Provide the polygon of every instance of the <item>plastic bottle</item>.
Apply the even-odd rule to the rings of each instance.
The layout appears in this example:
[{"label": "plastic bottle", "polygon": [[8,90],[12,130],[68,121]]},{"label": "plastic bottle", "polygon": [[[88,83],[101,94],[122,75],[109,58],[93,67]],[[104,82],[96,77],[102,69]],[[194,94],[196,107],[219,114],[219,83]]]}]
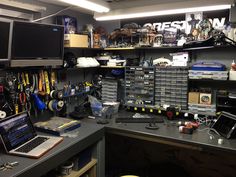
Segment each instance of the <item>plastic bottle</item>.
[{"label": "plastic bottle", "polygon": [[236,65],[234,61],[234,59],[231,65],[231,71],[236,71]]}]

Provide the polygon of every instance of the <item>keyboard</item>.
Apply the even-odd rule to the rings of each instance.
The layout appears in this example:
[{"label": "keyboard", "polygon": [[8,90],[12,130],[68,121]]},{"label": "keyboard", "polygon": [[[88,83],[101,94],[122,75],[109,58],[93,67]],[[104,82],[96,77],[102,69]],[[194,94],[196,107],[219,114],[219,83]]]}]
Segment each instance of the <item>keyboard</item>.
[{"label": "keyboard", "polygon": [[116,123],[148,123],[152,122],[159,123],[163,123],[164,121],[163,117],[147,118],[134,118],[130,117],[132,118],[116,118]]},{"label": "keyboard", "polygon": [[48,140],[50,138],[44,137],[36,137],[36,138],[26,144],[21,147],[15,150],[18,152],[28,153],[29,152],[36,147]]}]

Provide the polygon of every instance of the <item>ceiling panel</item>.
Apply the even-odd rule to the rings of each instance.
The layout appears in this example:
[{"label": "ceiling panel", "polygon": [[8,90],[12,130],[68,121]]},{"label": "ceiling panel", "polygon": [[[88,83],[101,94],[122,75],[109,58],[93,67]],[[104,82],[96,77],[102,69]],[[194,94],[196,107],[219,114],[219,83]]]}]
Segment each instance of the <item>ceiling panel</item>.
[{"label": "ceiling panel", "polygon": [[135,7],[139,7],[151,5],[157,4],[170,3],[185,1],[188,1],[186,0],[105,0],[103,1],[109,2],[112,10],[119,9],[130,8]]}]

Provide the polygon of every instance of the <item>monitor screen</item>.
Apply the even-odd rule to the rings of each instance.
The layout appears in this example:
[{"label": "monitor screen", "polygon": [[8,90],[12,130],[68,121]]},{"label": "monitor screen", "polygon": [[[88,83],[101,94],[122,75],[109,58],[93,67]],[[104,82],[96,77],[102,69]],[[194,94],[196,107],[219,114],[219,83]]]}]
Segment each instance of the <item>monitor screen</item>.
[{"label": "monitor screen", "polygon": [[222,112],[220,116],[218,117],[217,121],[213,124],[212,128],[216,130],[219,134],[227,138],[230,138],[236,125],[236,116],[225,112]]},{"label": "monitor screen", "polygon": [[8,55],[9,41],[10,24],[10,22],[4,21],[5,20],[0,20],[0,59],[8,59]]},{"label": "monitor screen", "polygon": [[26,113],[20,113],[22,114],[15,115],[15,116],[3,119],[0,122],[0,134],[3,142],[7,150],[8,151],[9,151],[17,147],[18,147],[36,136],[36,133],[33,127],[33,125],[28,114]]},{"label": "monitor screen", "polygon": [[12,44],[12,51],[11,58],[14,59],[33,59],[37,58],[42,59],[61,59],[63,58],[64,36],[64,28],[63,26],[43,24],[26,22],[14,21],[13,27]]}]

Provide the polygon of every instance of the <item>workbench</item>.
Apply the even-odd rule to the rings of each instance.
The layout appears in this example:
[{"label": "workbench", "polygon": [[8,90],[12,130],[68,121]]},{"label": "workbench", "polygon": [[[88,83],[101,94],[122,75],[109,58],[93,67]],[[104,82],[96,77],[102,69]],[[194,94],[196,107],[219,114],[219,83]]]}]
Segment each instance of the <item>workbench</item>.
[{"label": "workbench", "polygon": [[105,177],[104,164],[105,152],[104,127],[98,124],[82,122],[79,131],[79,136],[74,138],[65,137],[61,143],[60,143],[40,158],[38,159],[31,159],[29,158],[10,155],[7,155],[4,151],[0,153],[0,157],[2,161],[7,162],[11,162],[15,161],[19,162],[19,165],[14,167],[10,170],[0,171],[0,176],[9,177],[39,177],[45,174],[49,171],[59,166],[83,150],[93,145],[95,148],[94,156],[96,156],[97,162],[97,177]]},{"label": "workbench", "polygon": [[[169,121],[165,119],[164,123],[160,123],[156,124],[160,127],[156,130],[150,130],[145,128],[147,123],[115,123],[115,117],[109,120],[110,123],[103,125],[97,124],[95,120],[85,118],[81,121],[82,123],[79,129],[79,136],[75,138],[71,138],[65,137],[63,141],[42,157],[38,159],[33,159],[9,155],[4,152],[0,152],[0,158],[4,161],[10,161],[8,162],[18,161],[19,165],[10,170],[0,172],[0,176],[9,177],[17,176],[28,177],[38,177],[55,168],[81,151],[94,144],[96,148],[97,168],[97,177],[105,177],[105,135],[116,135],[155,143],[168,145],[191,150],[202,151],[217,151],[226,152],[234,157],[236,154],[236,139],[223,139],[223,144],[218,144],[218,138],[216,135],[214,139],[209,138],[209,133],[201,127],[191,135],[187,134],[179,133],[176,123],[176,121]],[[124,113],[128,115],[132,113]]]}]

